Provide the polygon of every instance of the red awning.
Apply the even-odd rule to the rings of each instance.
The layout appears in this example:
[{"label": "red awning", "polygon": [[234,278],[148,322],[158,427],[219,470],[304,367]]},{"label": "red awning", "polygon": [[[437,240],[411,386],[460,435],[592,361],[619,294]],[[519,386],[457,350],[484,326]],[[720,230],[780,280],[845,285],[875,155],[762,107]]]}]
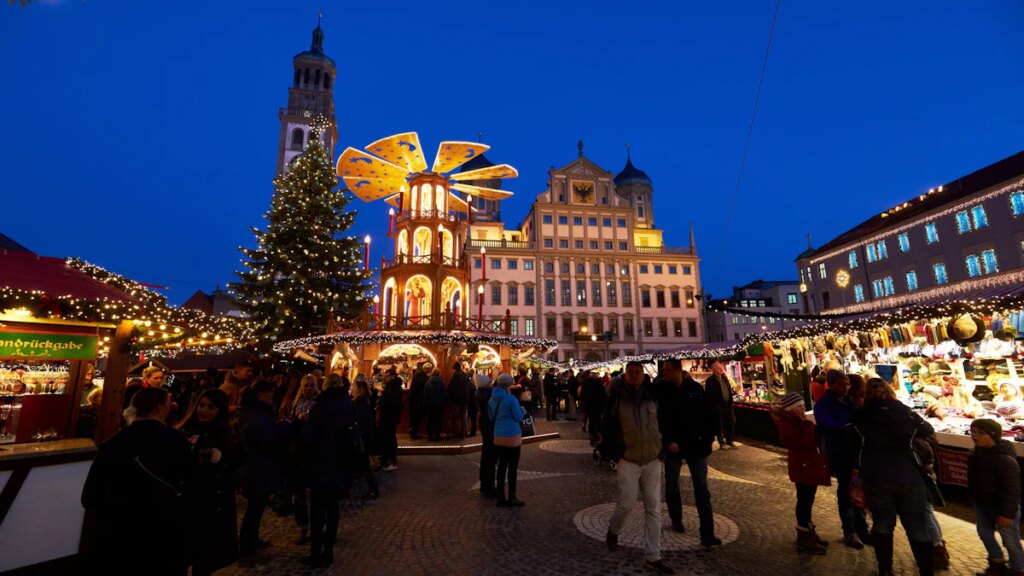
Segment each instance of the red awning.
[{"label": "red awning", "polygon": [[0,287],[29,291],[41,291],[52,297],[70,296],[76,298],[88,300],[100,300],[105,299],[123,301],[132,301],[131,297],[119,289],[95,279],[71,267],[62,259],[31,254],[4,252],[0,250]]}]

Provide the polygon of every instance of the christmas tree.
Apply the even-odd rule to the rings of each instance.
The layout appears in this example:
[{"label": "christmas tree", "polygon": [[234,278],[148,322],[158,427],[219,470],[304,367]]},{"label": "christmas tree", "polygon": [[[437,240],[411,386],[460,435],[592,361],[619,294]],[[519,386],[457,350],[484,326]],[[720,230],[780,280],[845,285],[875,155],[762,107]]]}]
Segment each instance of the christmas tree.
[{"label": "christmas tree", "polygon": [[355,221],[356,211],[344,211],[350,199],[343,190],[337,189],[338,181],[327,150],[318,138],[311,138],[307,149],[289,164],[289,172],[274,179],[275,191],[270,209],[264,216],[268,222],[266,231],[252,227],[257,241],[257,249],[241,248],[245,270],[236,273],[240,281],[231,285],[241,309],[257,323],[257,337],[263,341],[286,340],[324,332],[330,312],[337,318],[353,318],[367,309],[370,273],[362,269],[362,243],[346,233]]}]

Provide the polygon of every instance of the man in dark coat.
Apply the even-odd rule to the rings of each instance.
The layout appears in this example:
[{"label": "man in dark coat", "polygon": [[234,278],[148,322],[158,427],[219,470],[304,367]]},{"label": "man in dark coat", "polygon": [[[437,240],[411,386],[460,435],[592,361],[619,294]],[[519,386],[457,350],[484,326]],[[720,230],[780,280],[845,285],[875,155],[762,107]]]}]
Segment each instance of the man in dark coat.
[{"label": "man in dark coat", "polygon": [[589,432],[592,445],[596,445],[601,429],[601,418],[607,395],[603,383],[596,373],[586,372],[582,383],[580,400],[584,411],[585,427]]},{"label": "man in dark coat", "polygon": [[311,548],[310,555],[302,560],[303,564],[314,567],[327,567],[333,563],[333,548],[340,518],[339,500],[341,491],[349,473],[346,464],[351,461],[353,434],[353,406],[351,398],[343,387],[341,377],[332,373],[325,381],[325,388],[317,398],[303,430],[303,442],[306,449],[306,467],[310,492],[310,516]]},{"label": "man in dark coat", "polygon": [[712,375],[707,378],[704,383],[705,392],[719,411],[719,429],[717,435],[720,448],[733,448],[735,436],[735,418],[733,402],[733,389],[724,368],[721,363],[716,361],[712,366]]},{"label": "man in dark coat", "polygon": [[456,362],[453,366],[453,372],[449,382],[447,390],[449,407],[449,428],[452,438],[457,441],[461,441],[466,435],[467,404],[471,401],[472,386],[469,377],[464,371],[460,362]]},{"label": "man in dark coat", "polygon": [[287,431],[284,423],[276,422],[273,401],[274,385],[268,381],[259,381],[243,393],[238,418],[244,457],[240,472],[243,495],[248,501],[241,525],[239,540],[239,554],[243,563],[249,563],[257,550],[269,547],[271,543],[259,540],[259,529],[262,516],[271,496],[283,487]]},{"label": "man in dark coat", "polygon": [[193,461],[190,444],[180,432],[166,426],[164,422],[170,410],[170,396],[164,388],[142,388],[133,396],[131,405],[137,412],[132,424],[101,445],[87,477],[81,499],[87,514],[87,522],[94,526],[95,541],[83,551],[95,574],[134,574],[185,575],[188,563],[185,554],[185,484],[192,472]]},{"label": "man in dark coat", "polygon": [[[976,513],[977,531],[988,553],[989,567],[985,574],[1007,574],[1011,576],[1018,576],[1024,572],[1024,554],[1019,533],[1020,519],[1020,470],[1013,444],[1002,439],[1003,429],[999,422],[989,419],[979,419],[972,422],[970,430],[975,447],[968,456],[968,491]],[[1009,556],[1009,567],[1007,565],[1003,551],[995,537],[997,530]]]},{"label": "man in dark coat", "polygon": [[492,393],[492,384],[489,377],[480,373],[476,378],[476,396],[475,400],[478,405],[482,443],[479,478],[480,482],[480,491],[484,496],[494,498],[498,496],[495,485],[496,481],[496,468],[497,464],[494,440],[494,424],[490,419],[488,408]]},{"label": "man in dark coat", "polygon": [[402,380],[397,376],[397,372],[393,366],[387,373],[387,377],[379,403],[379,412],[378,435],[380,439],[381,453],[381,463],[384,471],[397,471],[397,428],[403,408]]},{"label": "man in dark coat", "polygon": [[558,421],[557,412],[559,401],[559,388],[555,368],[551,366],[548,370],[543,379],[543,391],[546,409],[547,420],[551,420]]},{"label": "man in dark coat", "polygon": [[409,426],[409,433],[411,439],[420,439],[419,428],[425,416],[426,386],[432,366],[428,363],[420,363],[417,368],[411,379],[408,397],[410,413]]},{"label": "man in dark coat", "polygon": [[721,545],[721,540],[715,537],[712,505],[707,480],[708,473],[707,458],[712,452],[712,445],[719,428],[717,408],[712,404],[704,389],[684,371],[678,359],[670,359],[663,362],[661,386],[658,391],[658,417],[665,457],[665,485],[666,503],[674,532],[684,532],[679,482],[681,467],[684,459],[691,474],[696,506],[699,514],[701,543],[705,546]]}]

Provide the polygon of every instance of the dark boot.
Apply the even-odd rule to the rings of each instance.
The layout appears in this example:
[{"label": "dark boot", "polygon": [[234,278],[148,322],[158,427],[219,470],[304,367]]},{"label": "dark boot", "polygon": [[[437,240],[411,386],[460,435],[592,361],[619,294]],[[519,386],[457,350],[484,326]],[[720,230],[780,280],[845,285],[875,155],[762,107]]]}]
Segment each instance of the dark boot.
[{"label": "dark boot", "polygon": [[872,538],[874,542],[874,549],[878,568],[879,576],[887,576],[892,575],[893,551],[893,534],[881,534],[873,533]]},{"label": "dark boot", "polygon": [[997,560],[989,559],[988,567],[985,571],[976,573],[976,576],[1005,576],[1009,574],[1009,571],[1005,560]]},{"label": "dark boot", "polygon": [[910,540],[910,546],[918,567],[920,576],[934,576],[934,546],[932,542],[928,541],[918,541]]},{"label": "dark boot", "polygon": [[816,531],[816,527],[812,522],[810,525],[810,530],[817,544],[821,547],[827,548],[829,545],[828,541],[820,537]]},{"label": "dark boot", "polygon": [[818,544],[811,529],[797,526],[797,540],[796,544],[799,552],[804,553],[818,555],[822,555],[826,553],[826,548]]},{"label": "dark boot", "polygon": [[950,567],[949,561],[950,557],[944,541],[937,545],[933,545],[933,557],[934,555],[933,564],[934,570],[948,570]]}]

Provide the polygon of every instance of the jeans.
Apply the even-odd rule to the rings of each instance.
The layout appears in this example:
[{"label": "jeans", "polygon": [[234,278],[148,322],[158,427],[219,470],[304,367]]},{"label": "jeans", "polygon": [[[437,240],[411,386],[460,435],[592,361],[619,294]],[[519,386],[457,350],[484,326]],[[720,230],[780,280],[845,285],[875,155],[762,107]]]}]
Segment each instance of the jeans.
[{"label": "jeans", "polygon": [[[686,460],[693,486],[695,502],[699,517],[700,529],[700,538],[705,539],[714,538],[714,523],[710,492],[707,481],[708,468],[706,458],[691,458]],[[679,481],[683,459],[669,455],[665,460],[664,464],[665,484],[665,500],[669,515],[673,523],[678,523],[682,521],[682,506]]]},{"label": "jeans", "polygon": [[259,494],[246,496],[247,503],[245,512],[241,523],[239,541],[239,552],[241,557],[250,556],[255,553],[257,544],[259,539],[259,530],[262,517],[266,507],[270,499],[270,495]]},{"label": "jeans", "polygon": [[642,465],[622,459],[618,464],[617,474],[618,494],[617,504],[610,520],[609,531],[613,534],[619,534],[633,508],[640,491],[644,505],[645,559],[649,561],[657,561],[661,559],[660,540],[661,536],[660,487],[663,467],[661,461],[656,459]]},{"label": "jeans", "polygon": [[817,485],[808,485],[795,483],[797,499],[796,508],[796,517],[798,527],[809,529],[812,524],[811,520],[813,505],[816,497]]},{"label": "jeans", "polygon": [[873,520],[872,534],[892,535],[898,517],[906,532],[909,540],[913,542],[931,542],[928,527],[929,522],[928,513],[927,489],[924,484],[902,484],[865,481],[865,490]]},{"label": "jeans", "polygon": [[1011,527],[1005,528],[999,527],[997,523],[999,512],[995,508],[979,505],[975,505],[977,532],[988,553],[988,558],[994,560],[1002,560],[1004,557],[1002,549],[996,539],[994,534],[998,531],[1001,537],[1002,543],[1009,555],[1009,567],[1013,570],[1019,571],[1024,570],[1024,554],[1019,533],[1021,515],[1019,506],[1013,519],[1014,523]]},{"label": "jeans", "polygon": [[508,485],[508,501],[516,498],[518,468],[521,452],[521,446],[513,447],[495,446],[495,450],[497,458],[497,490],[499,499],[505,499],[505,481],[507,475]]},{"label": "jeans", "polygon": [[497,456],[494,441],[493,432],[488,432],[482,425],[481,430],[483,438],[480,461],[480,465],[479,478],[481,491],[493,491],[495,488]]},{"label": "jeans", "polygon": [[865,536],[868,532],[865,510],[852,504],[850,500],[850,490],[852,478],[852,469],[835,467],[831,470],[836,475],[837,485],[837,490],[836,494],[839,514],[844,535],[854,533],[860,536]]},{"label": "jeans", "polygon": [[736,423],[733,404],[731,403],[719,407],[720,419],[720,428],[718,436],[719,446],[727,444],[732,445],[735,439],[735,423]]},{"label": "jeans", "polygon": [[932,543],[937,544],[941,543],[943,539],[941,528],[936,519],[934,509],[930,502],[928,505],[929,518],[928,527],[929,539]]},{"label": "jeans", "polygon": [[334,545],[340,518],[339,498],[340,494],[338,488],[320,488],[310,490],[311,513],[310,530],[311,553],[314,555],[331,551]]}]

